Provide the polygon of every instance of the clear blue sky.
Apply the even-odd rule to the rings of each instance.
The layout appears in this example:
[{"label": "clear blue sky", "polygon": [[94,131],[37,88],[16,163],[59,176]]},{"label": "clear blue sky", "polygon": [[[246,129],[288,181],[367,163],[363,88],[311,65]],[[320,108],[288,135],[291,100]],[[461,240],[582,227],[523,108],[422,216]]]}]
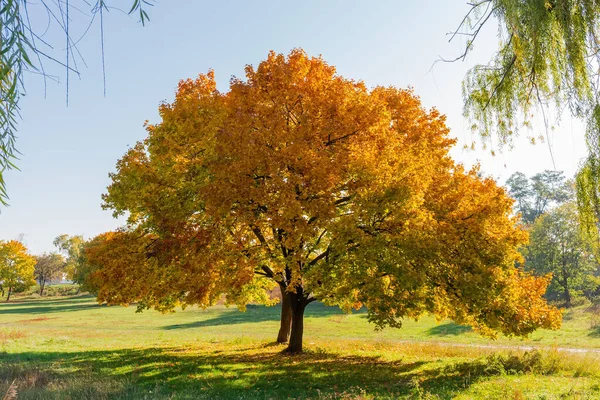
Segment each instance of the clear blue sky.
[{"label": "clear blue sky", "polygon": [[[128,147],[145,136],[143,121],[156,122],[159,102],[172,99],[178,80],[214,69],[221,90],[226,90],[231,75],[243,76],[244,64],[257,64],[272,50],[287,53],[294,47],[301,47],[311,55],[321,55],[344,76],[365,81],[367,85],[413,86],[427,108],[434,106],[447,115],[452,134],[461,141],[453,153],[454,158],[470,166],[479,159],[485,172],[503,182],[515,170],[530,175],[553,166],[547,144],[531,146],[524,140],[517,141],[517,149],[492,157],[486,151],[466,152],[459,147],[472,136],[462,115],[461,80],[469,67],[488,58],[497,43],[493,22],[476,45],[476,52],[464,63],[432,65],[439,56],[452,57],[460,53],[462,43],[449,44],[447,34],[457,26],[467,8],[465,0],[359,1],[300,1],[296,2],[238,1],[160,0],[150,11],[151,20],[144,28],[135,19],[113,10],[105,20],[105,44],[107,95],[103,96],[99,26],[95,24],[78,46],[89,68],[81,67],[81,80],[71,74],[69,107],[65,107],[65,78],[63,69],[49,66],[52,72],[61,75],[61,84],[49,82],[46,97],[42,80],[36,75],[26,76],[27,95],[22,100],[22,120],[19,125],[18,147],[22,154],[18,163],[21,170],[6,173],[11,207],[1,209],[0,217],[0,239],[13,239],[23,232],[26,245],[35,253],[53,250],[52,239],[59,234],[81,234],[88,237],[116,228],[121,223],[101,208],[101,196],[109,182],[108,174]],[[581,125],[567,119],[550,137],[557,168],[572,176],[585,150]],[[52,30],[47,36],[59,52],[65,39]],[[41,22],[44,16],[32,16]]]}]

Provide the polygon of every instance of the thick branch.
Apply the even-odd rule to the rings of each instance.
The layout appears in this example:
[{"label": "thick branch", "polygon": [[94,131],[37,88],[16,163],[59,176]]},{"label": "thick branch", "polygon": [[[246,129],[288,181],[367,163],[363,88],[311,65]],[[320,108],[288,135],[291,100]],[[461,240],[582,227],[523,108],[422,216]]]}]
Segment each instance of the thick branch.
[{"label": "thick branch", "polygon": [[258,239],[260,241],[261,245],[265,247],[267,250],[270,256],[273,257],[273,254],[271,248],[270,248],[266,239],[259,228],[255,225],[251,225],[250,227],[252,231]]},{"label": "thick branch", "polygon": [[274,272],[267,266],[261,266],[262,270],[267,274],[266,276],[273,278],[274,276]]},{"label": "thick branch", "polygon": [[352,132],[333,139],[329,138],[329,139],[325,144],[325,146],[329,146],[339,141],[352,136],[358,133],[359,131],[360,130],[356,130]]},{"label": "thick branch", "polygon": [[353,198],[350,196],[345,196],[335,201],[334,203],[336,206],[340,205],[344,205],[343,204],[348,202]]},{"label": "thick branch", "polygon": [[330,253],[330,249],[329,246],[326,250],[317,256],[307,264],[310,266],[312,266],[322,259],[326,258],[329,254]]},{"label": "thick branch", "polygon": [[265,238],[260,229],[255,225],[251,225],[250,227],[252,231],[256,236],[260,242],[268,248],[266,239]]}]

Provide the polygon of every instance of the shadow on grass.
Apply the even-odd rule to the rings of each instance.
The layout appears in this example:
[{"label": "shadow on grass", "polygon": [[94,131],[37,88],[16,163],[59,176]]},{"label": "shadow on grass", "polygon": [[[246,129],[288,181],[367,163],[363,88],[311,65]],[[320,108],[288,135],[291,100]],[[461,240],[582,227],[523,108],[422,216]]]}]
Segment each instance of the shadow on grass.
[{"label": "shadow on grass", "polygon": [[462,325],[455,324],[455,323],[450,322],[448,323],[441,324],[431,328],[427,332],[427,334],[433,336],[457,336],[472,331],[471,327]]},{"label": "shadow on grass", "polygon": [[593,327],[589,329],[588,334],[589,337],[595,338],[599,338],[600,336],[600,326],[596,326],[598,327]]},{"label": "shadow on grass", "polygon": [[85,293],[87,294],[82,294],[70,296],[65,296],[62,298],[51,298],[49,299],[37,297],[33,299],[24,299],[18,298],[12,299],[8,302],[0,302],[0,308],[3,306],[35,306],[53,304],[76,304],[90,301],[95,299],[95,296]]},{"label": "shadow on grass", "polygon": [[[336,396],[344,394],[359,394],[382,398],[393,398],[415,394],[414,381],[418,380],[422,389],[443,399],[450,399],[486,374],[478,363],[464,363],[450,370],[446,367],[431,368],[427,361],[408,362],[383,360],[379,357],[359,356],[342,356],[325,352],[312,352],[295,356],[282,355],[270,346],[253,346],[253,347],[222,350],[179,348],[128,349],[115,351],[59,352],[26,352],[0,355],[0,389],[7,387],[15,378],[19,385],[19,399],[38,398],[134,399],[141,398],[164,399],[239,398],[351,398]],[[468,374],[470,384],[464,380]]]},{"label": "shadow on grass", "polygon": [[37,301],[14,303],[5,303],[0,306],[0,315],[7,314],[21,314],[25,315],[30,314],[43,314],[74,311],[81,311],[95,308],[106,307],[95,303],[90,303],[91,296],[85,299],[65,300],[57,300]]},{"label": "shadow on grass", "polygon": [[[280,318],[281,306],[277,305],[272,307],[253,305],[248,305],[245,312],[241,312],[236,309],[222,311],[217,315],[212,318],[180,324],[167,325],[161,328],[165,330],[173,330],[194,328],[211,326],[230,325],[248,323],[256,323],[268,321],[279,321]],[[306,318],[323,317],[328,317],[334,315],[345,315],[338,307],[329,307],[317,302],[308,305],[305,315]],[[360,309],[357,313],[367,312]]]}]

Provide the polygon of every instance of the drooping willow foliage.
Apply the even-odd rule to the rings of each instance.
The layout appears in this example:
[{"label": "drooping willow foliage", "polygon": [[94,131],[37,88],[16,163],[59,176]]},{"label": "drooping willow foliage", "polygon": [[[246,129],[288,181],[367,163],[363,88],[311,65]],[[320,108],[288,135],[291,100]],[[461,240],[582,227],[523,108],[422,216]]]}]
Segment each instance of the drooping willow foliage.
[{"label": "drooping willow foliage", "polygon": [[586,142],[588,149],[588,155],[578,172],[576,179],[577,201],[583,225],[588,232],[600,239],[600,133],[600,105],[596,104],[589,117],[586,134]]},{"label": "drooping willow foliage", "polygon": [[[0,204],[6,204],[8,198],[3,174],[6,170],[16,168],[15,162],[18,153],[15,142],[17,122],[19,115],[19,101],[25,90],[24,75],[29,72],[41,75],[42,79],[53,78],[46,73],[44,66],[47,63],[56,63],[65,68],[67,101],[68,104],[68,92],[69,74],[79,74],[76,60],[80,55],[77,49],[78,38],[72,33],[70,25],[74,20],[89,18],[83,25],[87,27],[82,34],[86,34],[96,20],[100,26],[100,38],[103,54],[104,40],[104,28],[103,23],[105,13],[115,6],[122,6],[122,2],[114,1],[110,5],[107,0],[98,0],[90,2],[85,0],[38,0],[34,2],[26,0],[0,0]],[[130,0],[128,13],[137,15],[142,25],[149,19],[147,8],[152,5],[153,0]],[[58,27],[64,34],[64,43],[50,43],[46,35],[50,27]],[[47,21],[37,26],[32,13],[41,11],[47,15]],[[64,48],[64,56],[58,58],[48,51],[55,47]]]},{"label": "drooping willow foliage", "polygon": [[577,178],[578,200],[584,220],[589,227],[597,227],[600,216],[600,106],[600,0],[479,0],[470,3],[471,7],[455,34],[468,37],[465,52],[458,59],[463,59],[472,49],[477,37],[488,21],[498,21],[499,48],[488,64],[478,65],[469,71],[463,82],[464,114],[473,124],[473,129],[479,132],[485,143],[495,137],[501,145],[512,145],[512,141],[520,127],[529,125],[534,111],[541,111],[548,130],[548,116],[545,112],[551,108],[557,111],[558,117],[567,110],[573,116],[587,121],[587,141],[589,155],[582,165]]}]

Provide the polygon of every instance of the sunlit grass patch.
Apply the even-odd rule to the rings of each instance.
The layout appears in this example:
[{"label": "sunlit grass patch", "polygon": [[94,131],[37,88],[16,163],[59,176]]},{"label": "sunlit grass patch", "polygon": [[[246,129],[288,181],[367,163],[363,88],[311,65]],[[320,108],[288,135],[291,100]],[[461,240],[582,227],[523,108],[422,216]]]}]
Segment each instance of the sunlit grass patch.
[{"label": "sunlit grass patch", "polygon": [[600,386],[597,379],[577,379],[569,377],[547,377],[540,379],[535,375],[517,375],[513,376],[500,376],[479,383],[470,387],[455,398],[459,400],[484,399],[512,400],[529,399],[542,399],[547,400],[570,399],[576,399],[580,400],[587,399],[592,400],[600,397]]}]

